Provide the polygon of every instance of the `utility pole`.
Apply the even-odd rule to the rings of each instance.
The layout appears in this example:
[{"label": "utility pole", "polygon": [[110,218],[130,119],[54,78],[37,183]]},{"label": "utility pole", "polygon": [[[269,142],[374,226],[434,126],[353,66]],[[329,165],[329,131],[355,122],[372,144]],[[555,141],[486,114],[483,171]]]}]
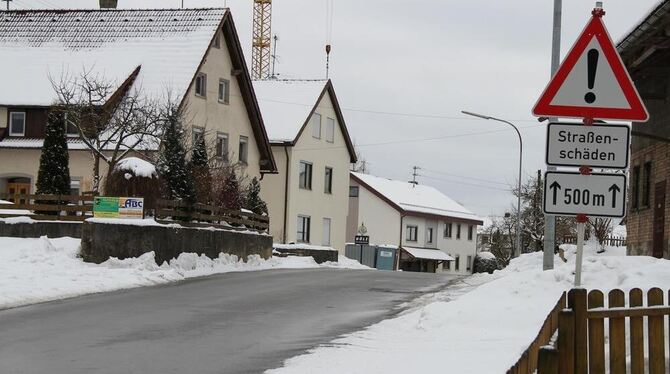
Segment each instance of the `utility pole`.
[{"label": "utility pole", "polygon": [[409,183],[413,185],[414,188],[417,184],[418,186],[418,182],[415,178],[420,175],[418,175],[418,170],[422,169],[421,168],[417,166],[413,166],[413,174],[412,172],[413,179]]},{"label": "utility pole", "polygon": [[[553,76],[558,69],[560,60],[561,19],[562,17],[562,0],[554,0],[553,23],[552,45],[551,66],[551,76]],[[554,256],[556,225],[556,218],[552,215],[545,215],[545,223],[543,257],[543,270],[549,270],[554,268]],[[555,170],[555,167],[547,167],[548,170]],[[558,119],[553,118],[549,121],[554,121]]]}]

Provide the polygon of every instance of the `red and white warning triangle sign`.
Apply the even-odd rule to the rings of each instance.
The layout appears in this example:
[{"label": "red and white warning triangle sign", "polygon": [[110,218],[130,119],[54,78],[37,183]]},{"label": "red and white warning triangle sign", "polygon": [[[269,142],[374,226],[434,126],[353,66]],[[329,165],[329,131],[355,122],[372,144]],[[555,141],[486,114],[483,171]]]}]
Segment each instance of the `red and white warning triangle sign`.
[{"label": "red and white warning triangle sign", "polygon": [[569,117],[583,118],[627,120],[644,122],[648,120],[649,115],[601,19],[604,11],[595,8],[592,18],[564,60],[533,109],[533,115],[538,116]]}]

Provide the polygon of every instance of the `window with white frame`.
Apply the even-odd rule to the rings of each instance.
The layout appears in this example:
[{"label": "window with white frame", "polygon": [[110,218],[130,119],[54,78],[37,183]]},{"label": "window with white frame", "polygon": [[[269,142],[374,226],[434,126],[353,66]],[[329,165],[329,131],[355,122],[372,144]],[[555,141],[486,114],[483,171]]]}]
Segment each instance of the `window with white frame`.
[{"label": "window with white frame", "polygon": [[68,119],[68,117],[67,113],[64,113],[63,115],[65,126],[66,132],[66,136],[69,137],[77,137],[79,136],[79,132],[77,127],[74,122]]},{"label": "window with white frame", "polygon": [[239,141],[239,162],[246,165],[248,162],[248,137],[244,136],[240,136]]},{"label": "window with white frame", "polygon": [[454,270],[457,271],[459,270],[460,264],[460,255],[456,255],[455,258],[454,262],[455,262]]},{"label": "window with white frame", "polygon": [[333,172],[333,168],[329,167],[325,167],[324,193],[328,194],[332,194],[332,190]]},{"label": "window with white frame", "polygon": [[451,238],[452,236],[452,224],[451,222],[447,222],[445,223],[444,236],[446,238]]},{"label": "window with white frame", "polygon": [[313,165],[311,163],[304,161],[300,161],[299,178],[299,188],[303,189],[312,190],[312,169]]},{"label": "window with white frame", "polygon": [[426,235],[426,243],[428,244],[432,244],[433,242],[433,228],[427,228]]},{"label": "window with white frame", "polygon": [[218,94],[218,99],[219,103],[228,104],[229,104],[230,86],[230,81],[225,79],[220,79],[219,81]]},{"label": "window with white frame", "polygon": [[451,266],[449,265],[451,265],[451,261],[444,261],[443,264],[443,270],[450,270]]},{"label": "window with white frame", "polygon": [[313,137],[319,139],[321,138],[321,115],[317,113],[314,113],[311,120],[312,134]]},{"label": "window with white frame", "polygon": [[206,74],[202,73],[200,73],[196,76],[195,83],[195,95],[198,96],[202,97],[206,97],[206,92],[207,78]]},{"label": "window with white frame", "polygon": [[474,227],[473,225],[469,225],[468,228],[468,240],[471,241],[473,240],[474,232]]},{"label": "window with white frame", "polygon": [[327,117],[326,124],[326,141],[334,144],[335,121],[334,118]]},{"label": "window with white frame", "polygon": [[296,241],[303,243],[310,243],[310,223],[311,219],[309,216],[305,216],[299,215],[297,222],[297,236]]},{"label": "window with white frame", "polygon": [[71,180],[70,185],[70,195],[80,195],[81,191],[81,188],[80,181],[76,180]]},{"label": "window with white frame", "polygon": [[357,186],[350,186],[349,191],[349,197],[358,197],[359,195],[359,187]]},{"label": "window with white frame", "polygon": [[469,271],[471,270],[472,264],[472,256],[468,255],[466,261],[466,270]]},{"label": "window with white frame", "polygon": [[460,239],[461,237],[461,224],[457,224],[456,227],[456,239]]},{"label": "window with white frame", "polygon": [[202,128],[197,127],[193,127],[192,132],[192,144],[194,148],[202,138],[204,135],[204,129]]},{"label": "window with white frame", "polygon": [[224,161],[228,161],[229,140],[228,134],[224,133],[217,133],[216,152],[216,157],[220,158]]},{"label": "window with white frame", "polygon": [[26,112],[10,112],[10,121],[9,136],[25,136],[26,118]]},{"label": "window with white frame", "polygon": [[407,226],[406,229],[406,240],[409,241],[415,242],[419,239],[417,239],[418,227],[416,226]]},{"label": "window with white frame", "polygon": [[322,245],[325,246],[330,246],[331,244],[331,240],[330,236],[331,232],[331,219],[329,218],[323,218],[323,226],[322,241]]}]

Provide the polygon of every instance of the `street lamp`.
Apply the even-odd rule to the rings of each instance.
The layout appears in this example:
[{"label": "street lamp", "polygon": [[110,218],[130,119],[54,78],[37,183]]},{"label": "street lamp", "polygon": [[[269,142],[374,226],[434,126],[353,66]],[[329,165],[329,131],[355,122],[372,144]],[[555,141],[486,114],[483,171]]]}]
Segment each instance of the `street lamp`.
[{"label": "street lamp", "polygon": [[522,156],[522,138],[520,133],[517,127],[512,123],[508,121],[501,119],[489,116],[471,112],[467,111],[461,111],[461,113],[472,116],[487,120],[492,120],[500,122],[505,123],[513,127],[517,134],[519,139],[519,160],[518,181],[517,204],[517,224],[516,247],[517,256],[522,253],[521,248],[522,245],[521,240],[521,212],[520,208],[521,204],[521,200]]}]

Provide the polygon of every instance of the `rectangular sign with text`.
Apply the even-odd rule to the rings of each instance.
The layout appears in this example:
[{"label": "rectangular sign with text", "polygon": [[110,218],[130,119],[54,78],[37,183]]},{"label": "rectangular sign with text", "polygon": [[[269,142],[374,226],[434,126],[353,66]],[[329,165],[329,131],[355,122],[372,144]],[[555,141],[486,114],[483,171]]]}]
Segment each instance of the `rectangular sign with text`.
[{"label": "rectangular sign with text", "polygon": [[597,174],[583,175],[579,173],[567,172],[546,172],[545,176],[543,209],[546,214],[569,216],[575,216],[579,214],[584,214],[588,216],[613,217],[621,217],[625,216],[626,176],[622,174]]},{"label": "rectangular sign with text", "polygon": [[623,169],[628,168],[630,137],[630,128],[626,125],[613,125],[601,124],[590,126],[573,123],[549,123],[547,133],[546,164],[554,166],[587,166],[601,168]]}]

